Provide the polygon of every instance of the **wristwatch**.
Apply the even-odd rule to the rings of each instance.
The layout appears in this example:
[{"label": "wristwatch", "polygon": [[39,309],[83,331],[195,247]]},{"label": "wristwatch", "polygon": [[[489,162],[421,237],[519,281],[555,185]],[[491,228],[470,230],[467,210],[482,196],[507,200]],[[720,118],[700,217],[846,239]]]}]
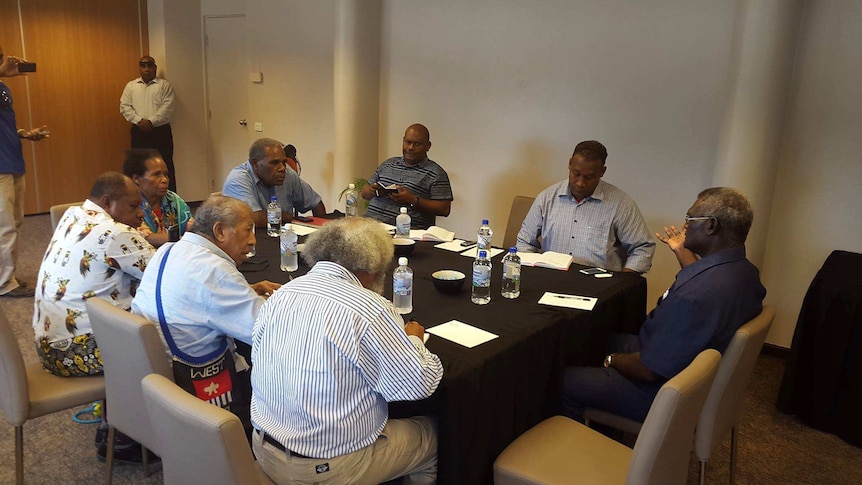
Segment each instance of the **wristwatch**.
[{"label": "wristwatch", "polygon": [[414,202],[408,205],[412,208],[416,207],[416,206],[419,202],[419,198],[417,195],[416,198]]},{"label": "wristwatch", "polygon": [[603,365],[604,368],[608,368],[612,367],[612,363],[614,354],[610,354],[606,356],[604,360]]}]

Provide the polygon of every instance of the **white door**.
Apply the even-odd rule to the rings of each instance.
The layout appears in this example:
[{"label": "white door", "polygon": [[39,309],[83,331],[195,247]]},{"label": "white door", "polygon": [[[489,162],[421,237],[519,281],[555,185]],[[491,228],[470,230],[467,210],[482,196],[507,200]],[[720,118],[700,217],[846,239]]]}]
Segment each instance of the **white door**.
[{"label": "white door", "polygon": [[245,15],[230,15],[228,16],[205,16],[205,34],[206,92],[208,115],[208,148],[212,191],[221,191],[226,176],[232,168],[247,160],[249,145],[249,130],[246,124],[248,105],[249,64],[246,53]]}]

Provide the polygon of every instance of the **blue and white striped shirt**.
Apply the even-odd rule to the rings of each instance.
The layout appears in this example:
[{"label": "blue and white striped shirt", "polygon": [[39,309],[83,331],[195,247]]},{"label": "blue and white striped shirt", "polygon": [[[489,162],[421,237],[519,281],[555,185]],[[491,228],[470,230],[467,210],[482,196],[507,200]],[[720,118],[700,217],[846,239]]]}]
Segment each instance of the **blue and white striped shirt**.
[{"label": "blue and white striped shirt", "polygon": [[567,179],[544,190],[536,199],[524,220],[517,238],[517,248],[519,252],[552,251],[572,255],[576,263],[591,266],[598,266],[614,271],[620,271],[627,268],[644,274],[650,269],[655,247],[655,243],[634,200],[618,188],[601,180],[592,195],[579,202],[572,196]]},{"label": "blue and white striped shirt", "polygon": [[291,451],[315,458],[331,458],[359,450],[374,443],[388,420],[388,401],[424,399],[434,393],[444,372],[439,358],[427,350],[421,340],[404,332],[404,323],[390,302],[380,295],[364,288],[353,274],[338,264],[323,261],[317,263],[308,274],[285,285],[271,296],[261,309],[253,329],[251,419],[254,427],[271,435]]}]

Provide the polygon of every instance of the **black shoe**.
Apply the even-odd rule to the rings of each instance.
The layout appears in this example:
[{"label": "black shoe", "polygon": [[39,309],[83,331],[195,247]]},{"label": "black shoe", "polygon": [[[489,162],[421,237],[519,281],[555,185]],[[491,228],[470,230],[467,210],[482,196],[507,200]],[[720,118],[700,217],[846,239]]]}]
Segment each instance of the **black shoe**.
[{"label": "black shoe", "polygon": [[35,293],[34,289],[19,285],[18,287],[4,294],[0,295],[0,297],[17,298],[26,298],[33,297]]},{"label": "black shoe", "polygon": [[[115,446],[113,457],[113,462],[123,464],[142,464],[142,453],[140,444],[136,444],[120,449]],[[97,459],[101,462],[106,462],[107,446],[103,445],[98,448],[97,453]],[[151,450],[147,450],[149,464],[161,463],[160,457],[154,454]]]}]

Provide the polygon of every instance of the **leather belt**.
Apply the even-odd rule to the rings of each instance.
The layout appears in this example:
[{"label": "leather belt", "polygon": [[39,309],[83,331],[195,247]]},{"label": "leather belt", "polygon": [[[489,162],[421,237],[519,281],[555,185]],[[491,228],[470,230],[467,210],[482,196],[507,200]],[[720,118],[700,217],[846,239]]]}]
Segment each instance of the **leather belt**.
[{"label": "leather belt", "polygon": [[288,449],[275,438],[262,430],[257,430],[262,436],[264,441],[270,444],[279,450],[287,453],[291,456],[304,459],[313,459],[313,458],[294,452]]}]

